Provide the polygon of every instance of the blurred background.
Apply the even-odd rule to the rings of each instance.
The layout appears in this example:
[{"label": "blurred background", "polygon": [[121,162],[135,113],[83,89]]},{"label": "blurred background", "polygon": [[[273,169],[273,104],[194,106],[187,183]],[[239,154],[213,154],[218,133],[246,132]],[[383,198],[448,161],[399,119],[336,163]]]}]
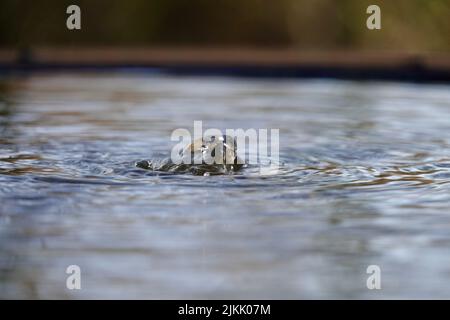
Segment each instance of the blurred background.
[{"label": "blurred background", "polygon": [[[1,0],[0,5],[0,46],[6,48],[37,46],[194,46],[293,48],[307,50],[329,50],[333,49],[397,51],[413,53],[450,52],[450,1],[446,0],[339,0],[280,0],[276,1],[258,0],[131,0],[127,1],[111,0],[39,0],[35,1],[15,0]],[[66,27],[66,7],[71,4],[80,5],[82,13],[82,31],[69,31]],[[382,28],[379,32],[366,29],[366,8],[371,4],[380,5],[382,13]]]}]

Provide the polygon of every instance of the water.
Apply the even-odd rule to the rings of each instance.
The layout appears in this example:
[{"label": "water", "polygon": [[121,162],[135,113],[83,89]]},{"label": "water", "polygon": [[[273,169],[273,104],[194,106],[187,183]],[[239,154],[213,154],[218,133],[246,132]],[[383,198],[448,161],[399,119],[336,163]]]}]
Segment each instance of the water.
[{"label": "water", "polygon": [[[304,80],[276,80],[193,77],[115,73],[111,74],[41,74],[3,79],[0,85],[0,298],[369,298],[450,298],[450,89],[444,85]],[[135,168],[133,162],[144,159],[159,159],[168,156],[173,145],[169,135],[176,128],[193,129],[193,120],[202,120],[204,128],[280,128],[281,169],[277,175],[261,176],[253,168],[229,175],[207,177],[158,173]],[[82,290],[66,290],[66,267],[75,264],[82,268]],[[366,268],[374,264],[381,268],[381,290],[368,290]]]}]

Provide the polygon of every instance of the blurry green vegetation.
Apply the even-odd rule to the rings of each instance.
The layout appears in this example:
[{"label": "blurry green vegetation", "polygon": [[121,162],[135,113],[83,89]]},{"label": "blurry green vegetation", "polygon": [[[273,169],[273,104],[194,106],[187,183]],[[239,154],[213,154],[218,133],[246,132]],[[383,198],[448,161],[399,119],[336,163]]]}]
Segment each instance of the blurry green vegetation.
[{"label": "blurry green vegetation", "polygon": [[[450,0],[271,0],[120,0],[0,0],[0,46],[5,47],[23,47],[31,45],[115,45],[128,46],[180,45],[294,47],[304,49],[374,49],[421,52],[436,51],[450,52]],[[371,4],[380,5],[382,12],[382,31],[369,31],[366,27],[366,7]],[[66,9],[69,4],[78,4],[82,11],[82,31],[68,31],[65,26],[67,16]]]}]

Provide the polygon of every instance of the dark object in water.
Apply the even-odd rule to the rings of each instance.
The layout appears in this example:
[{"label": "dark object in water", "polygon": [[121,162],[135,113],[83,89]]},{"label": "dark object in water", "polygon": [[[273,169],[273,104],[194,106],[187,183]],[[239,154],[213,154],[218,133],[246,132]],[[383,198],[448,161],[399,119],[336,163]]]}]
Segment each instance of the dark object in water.
[{"label": "dark object in water", "polygon": [[175,163],[170,158],[154,161],[143,160],[136,163],[137,167],[149,170],[165,172],[188,173],[195,175],[219,175],[231,173],[240,170],[243,166],[243,162],[238,158],[236,150],[236,138],[224,135],[219,137],[212,136],[197,140],[190,144],[180,151],[179,156],[183,161],[180,163]]}]

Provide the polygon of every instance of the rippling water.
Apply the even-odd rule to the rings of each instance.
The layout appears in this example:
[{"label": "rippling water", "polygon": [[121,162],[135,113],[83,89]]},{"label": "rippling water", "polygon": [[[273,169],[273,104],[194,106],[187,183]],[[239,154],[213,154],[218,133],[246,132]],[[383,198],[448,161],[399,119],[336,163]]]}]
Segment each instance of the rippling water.
[{"label": "rippling water", "polygon": [[[2,79],[0,84],[0,298],[420,298],[450,298],[450,91],[448,86],[391,83],[302,80],[260,80],[109,73],[97,75],[81,74],[38,75]],[[235,174],[209,177],[151,172],[134,167],[135,160],[167,157],[173,144],[169,136],[176,127],[192,130],[194,120],[202,120],[204,128],[279,128],[282,167],[277,175],[263,176],[251,168]],[[66,290],[66,266],[78,264],[82,271],[82,290]],[[366,268],[373,263],[381,268],[381,290],[368,290]]]}]

